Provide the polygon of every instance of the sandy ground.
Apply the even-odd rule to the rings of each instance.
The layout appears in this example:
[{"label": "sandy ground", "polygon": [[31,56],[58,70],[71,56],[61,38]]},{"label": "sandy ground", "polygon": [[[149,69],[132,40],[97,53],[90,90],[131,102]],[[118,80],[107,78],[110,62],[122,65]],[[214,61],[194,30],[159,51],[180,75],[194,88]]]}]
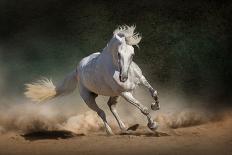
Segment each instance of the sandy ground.
[{"label": "sandy ground", "polygon": [[196,126],[187,127],[175,129],[160,129],[155,133],[151,132],[145,127],[139,126],[137,130],[128,135],[121,135],[117,133],[113,136],[106,136],[104,131],[93,132],[88,134],[76,134],[66,131],[52,131],[36,132],[25,135],[21,135],[13,132],[5,133],[0,136],[0,155],[41,155],[39,154],[49,155],[53,154],[60,155],[73,155],[82,154],[86,155],[93,154],[105,154],[116,155],[131,154],[135,155],[144,154],[157,154],[161,155],[166,154],[190,154],[194,155],[199,154],[232,155],[232,121],[231,116],[223,120],[208,123]]}]

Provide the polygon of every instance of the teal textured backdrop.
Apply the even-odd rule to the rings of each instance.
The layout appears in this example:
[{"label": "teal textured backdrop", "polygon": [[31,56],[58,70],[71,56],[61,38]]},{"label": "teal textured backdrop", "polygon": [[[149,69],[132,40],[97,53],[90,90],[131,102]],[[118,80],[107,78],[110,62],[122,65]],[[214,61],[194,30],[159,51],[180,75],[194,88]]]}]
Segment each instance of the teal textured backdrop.
[{"label": "teal textured backdrop", "polygon": [[232,58],[231,49],[229,45],[231,37],[231,14],[232,2],[227,2],[221,3],[214,1],[187,1],[177,0],[171,1],[165,0],[121,1],[98,1],[58,0],[49,0],[37,1],[23,0],[19,1],[15,0],[1,0],[0,5],[0,75],[1,96],[11,93],[16,94],[23,92],[24,87],[24,83],[36,80],[41,76],[53,77],[55,81],[61,80],[63,74],[66,74],[76,66],[81,58],[93,52],[101,51],[110,39],[113,31],[118,25],[125,24],[136,24],[138,32],[142,34],[143,38],[140,44],[140,49],[136,49],[136,55],[134,61],[139,64],[145,74],[152,83],[156,84],[161,88],[172,88],[177,89],[186,94],[219,103],[231,100],[232,74]]}]

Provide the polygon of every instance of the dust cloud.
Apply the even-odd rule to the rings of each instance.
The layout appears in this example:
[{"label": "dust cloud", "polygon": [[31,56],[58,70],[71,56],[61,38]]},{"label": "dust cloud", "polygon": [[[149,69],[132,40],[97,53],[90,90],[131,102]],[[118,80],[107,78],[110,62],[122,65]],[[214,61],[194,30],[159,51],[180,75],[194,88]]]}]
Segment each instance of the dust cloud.
[{"label": "dust cloud", "polygon": [[68,111],[64,111],[60,110],[54,104],[52,105],[47,104],[41,105],[30,103],[22,103],[24,104],[13,105],[5,107],[1,107],[0,114],[0,132],[2,133],[10,131],[14,131],[22,133],[27,133],[39,131],[50,130],[68,130],[72,131],[76,133],[86,133],[90,131],[100,130],[101,127],[99,119],[94,112],[90,111],[85,112],[77,115],[71,115]]},{"label": "dust cloud", "polygon": [[[75,105],[71,104],[63,104],[56,100],[56,103],[36,104],[31,102],[6,105],[0,107],[0,133],[4,134],[4,133],[12,131],[22,133],[28,133],[40,131],[62,130],[66,130],[71,131],[75,133],[81,134],[82,133],[87,134],[91,132],[93,133],[97,131],[104,131],[103,124],[101,120],[96,113],[88,109],[84,103]],[[154,120],[158,122],[161,127],[166,128],[176,128],[192,126],[210,122],[215,120],[216,115],[212,114],[212,113],[202,109],[189,109],[177,108],[180,110],[171,112],[166,109],[170,109],[164,104],[163,109],[158,112],[152,112]],[[128,126],[138,123],[142,126],[146,126],[146,119],[137,109],[127,104],[123,104],[127,102],[120,100],[118,107],[119,112],[124,122]],[[103,104],[102,108],[107,114],[107,118],[109,123],[114,130],[119,131],[116,121],[110,113],[107,107]],[[104,99],[98,99],[100,100],[105,102]],[[165,109],[167,110],[165,113]]]},{"label": "dust cloud", "polygon": [[[3,94],[2,93],[0,101],[0,133],[3,134],[9,132],[30,133],[39,131],[62,130],[68,130],[78,134],[83,133],[87,134],[91,132],[104,131],[102,120],[98,117],[96,113],[90,110],[81,99],[77,92],[67,96],[53,100],[43,104],[36,104],[22,98],[23,93],[18,97],[14,97]],[[210,122],[221,119],[225,115],[219,115],[208,110],[203,106],[193,106],[195,103],[187,99],[177,92],[170,90],[160,90],[159,95],[161,110],[155,112],[151,111],[151,114],[155,121],[157,121],[162,128],[176,128],[192,126]],[[122,99],[120,99],[117,108],[122,119],[128,127],[138,123],[142,126],[146,126],[147,120],[140,112],[140,111]],[[98,105],[106,112],[108,122],[115,132],[120,131],[116,121],[110,111],[106,103],[109,97],[98,97],[97,100]],[[143,104],[149,108],[153,101],[148,91],[144,89],[136,89],[134,96]],[[4,92],[4,80],[5,70],[0,69],[1,76],[0,77],[0,92]]]},{"label": "dust cloud", "polygon": [[188,110],[190,111],[183,111],[179,113],[175,113],[170,115],[161,114],[156,117],[155,120],[160,123],[168,127],[173,128],[187,127],[191,126],[198,125],[209,122],[212,118],[201,112],[196,112],[192,111]]}]

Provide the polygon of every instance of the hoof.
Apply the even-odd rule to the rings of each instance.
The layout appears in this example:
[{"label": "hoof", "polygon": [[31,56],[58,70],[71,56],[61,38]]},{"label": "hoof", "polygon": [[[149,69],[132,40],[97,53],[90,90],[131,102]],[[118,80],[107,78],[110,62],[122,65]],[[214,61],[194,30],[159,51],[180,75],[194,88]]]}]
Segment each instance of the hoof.
[{"label": "hoof", "polygon": [[148,123],[147,126],[148,126],[150,130],[155,131],[158,127],[158,123],[156,122],[152,122],[154,123]]},{"label": "hoof", "polygon": [[151,109],[155,111],[160,109],[160,106],[158,101],[156,102],[151,104]]},{"label": "hoof", "polygon": [[111,136],[115,134],[111,131],[112,132],[107,131],[107,136]]},{"label": "hoof", "polygon": [[106,122],[105,126],[105,130],[108,136],[113,135],[115,134],[113,133],[112,130],[108,124]]},{"label": "hoof", "polygon": [[106,132],[108,136],[114,135],[114,134],[111,129],[111,128],[107,129],[106,128]]}]

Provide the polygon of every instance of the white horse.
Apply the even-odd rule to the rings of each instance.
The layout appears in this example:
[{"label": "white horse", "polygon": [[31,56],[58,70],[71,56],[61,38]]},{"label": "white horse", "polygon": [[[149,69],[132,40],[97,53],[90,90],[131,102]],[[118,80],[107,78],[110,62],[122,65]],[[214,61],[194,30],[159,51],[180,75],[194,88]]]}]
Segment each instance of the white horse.
[{"label": "white horse", "polygon": [[140,83],[147,87],[155,101],[156,102],[151,104],[151,109],[156,110],[160,109],[157,95],[157,91],[151,86],[143,75],[141,70],[136,63],[132,61],[134,53],[134,49],[132,45],[136,45],[137,46],[141,39],[140,34],[134,32],[136,26],[129,26],[125,25],[119,27],[114,31],[113,36],[101,53],[94,53],[82,59],[76,69],[64,79],[63,83],[58,86],[54,86],[51,80],[43,79],[31,84],[26,84],[26,90],[25,95],[34,101],[41,102],[62,95],[72,92],[76,87],[77,83],[79,89],[80,95],[88,106],[91,109],[97,113],[103,121],[105,126],[106,132],[109,134],[113,134],[112,130],[107,122],[105,112],[101,109],[100,109],[96,103],[95,98],[99,95],[110,96],[107,104],[117,121],[120,128],[123,133],[128,132],[126,127],[118,115],[116,108],[117,101],[120,96],[136,107],[147,117],[148,121],[147,125],[151,130],[155,130],[158,126],[156,122],[153,121],[149,112],[148,108],[141,104],[138,100],[133,97],[132,92]]}]

